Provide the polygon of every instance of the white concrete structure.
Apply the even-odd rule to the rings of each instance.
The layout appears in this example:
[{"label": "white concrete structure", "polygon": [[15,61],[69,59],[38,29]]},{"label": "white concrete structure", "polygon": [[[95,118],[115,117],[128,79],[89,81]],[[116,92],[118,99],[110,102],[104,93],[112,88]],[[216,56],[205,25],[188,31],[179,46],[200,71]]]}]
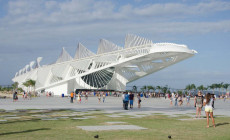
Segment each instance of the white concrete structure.
[{"label": "white concrete structure", "polygon": [[35,80],[36,82],[35,90],[38,91],[44,90],[54,92],[55,95],[68,94],[76,89],[96,89],[117,90],[121,91],[126,89],[126,84],[160,70],[190,57],[197,53],[195,50],[190,50],[186,45],[182,45],[170,43],[152,43],[152,41],[135,35],[128,34],[126,37],[124,48],[118,46],[104,39],[101,40],[98,48],[97,54],[95,54],[79,43],[74,59],[63,49],[61,54],[55,64],[40,66],[39,62],[43,59],[39,57],[36,62],[32,62],[24,68],[19,71],[12,80],[19,83],[19,87],[25,88],[22,83],[30,79]]}]

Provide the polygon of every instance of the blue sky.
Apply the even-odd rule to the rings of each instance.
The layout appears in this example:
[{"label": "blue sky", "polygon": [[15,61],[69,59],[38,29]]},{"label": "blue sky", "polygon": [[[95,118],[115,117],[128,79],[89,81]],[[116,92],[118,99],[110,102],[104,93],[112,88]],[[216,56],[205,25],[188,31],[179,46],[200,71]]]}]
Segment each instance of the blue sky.
[{"label": "blue sky", "polygon": [[145,85],[163,86],[168,85],[175,88],[184,88],[187,84],[208,85],[221,82],[230,83],[230,65],[229,61],[230,43],[230,2],[218,0],[177,0],[173,1],[169,0],[116,0],[58,0],[54,1],[50,0],[11,0],[0,0],[0,85],[5,85],[12,84],[11,80],[17,71],[36,58],[42,56],[43,58],[42,64],[48,64],[54,62],[58,57],[63,46],[73,56],[77,47],[77,43],[80,42],[95,53],[100,39],[104,38],[122,46],[124,45],[124,39],[126,34],[131,33],[150,39],[155,43],[166,42],[185,44],[191,49],[197,50],[198,54],[191,58],[183,61],[153,74],[128,84],[128,86],[136,85],[140,86]]}]

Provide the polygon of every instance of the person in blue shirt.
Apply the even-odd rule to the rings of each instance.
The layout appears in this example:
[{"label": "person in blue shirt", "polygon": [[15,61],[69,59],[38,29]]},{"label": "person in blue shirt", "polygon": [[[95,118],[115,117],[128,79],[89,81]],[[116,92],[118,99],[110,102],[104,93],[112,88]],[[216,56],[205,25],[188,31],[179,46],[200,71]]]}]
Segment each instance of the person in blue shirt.
[{"label": "person in blue shirt", "polygon": [[124,96],[124,100],[125,106],[124,105],[125,108],[123,109],[128,110],[129,98],[129,96],[127,92],[126,92]]}]

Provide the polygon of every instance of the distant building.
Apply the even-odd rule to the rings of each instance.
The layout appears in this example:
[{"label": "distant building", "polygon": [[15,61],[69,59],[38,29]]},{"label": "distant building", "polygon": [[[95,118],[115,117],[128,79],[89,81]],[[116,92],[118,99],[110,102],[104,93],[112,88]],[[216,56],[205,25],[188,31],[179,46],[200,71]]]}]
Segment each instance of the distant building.
[{"label": "distant building", "polygon": [[33,61],[18,72],[12,80],[19,83],[19,86],[26,90],[22,83],[30,79],[35,80],[36,82],[35,90],[39,92],[43,90],[54,93],[56,95],[67,94],[78,89],[101,89],[122,91],[126,89],[126,84],[160,70],[190,57],[197,53],[195,50],[190,50],[186,45],[182,45],[170,43],[154,43],[150,40],[134,35],[129,34],[126,36],[124,48],[118,46],[104,39],[101,38],[97,53],[95,54],[79,43],[74,58],[73,58],[63,49],[55,64],[40,66],[41,56],[35,62]]}]

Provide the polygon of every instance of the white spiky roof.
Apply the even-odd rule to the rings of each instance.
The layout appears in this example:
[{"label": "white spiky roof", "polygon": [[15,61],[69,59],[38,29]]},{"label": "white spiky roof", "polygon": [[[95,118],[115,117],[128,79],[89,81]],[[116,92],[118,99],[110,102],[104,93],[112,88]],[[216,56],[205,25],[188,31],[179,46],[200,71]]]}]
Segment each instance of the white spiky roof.
[{"label": "white spiky roof", "polygon": [[57,63],[59,63],[72,60],[73,59],[64,48],[63,46],[62,51],[56,62]]},{"label": "white spiky roof", "polygon": [[92,52],[83,45],[80,43],[79,43],[75,54],[74,59],[79,59],[91,56],[95,55],[96,54]]},{"label": "white spiky roof", "polygon": [[107,40],[103,39],[101,39],[99,45],[98,49],[97,54],[102,54],[103,53],[115,51],[123,49],[124,48],[120,47],[117,45]]},{"label": "white spiky roof", "polygon": [[[125,40],[125,42],[124,49],[132,47],[144,45],[148,44],[152,44],[152,41],[132,34],[127,34]],[[123,48],[105,39],[101,39],[98,47],[97,54],[101,54],[115,51],[123,49]],[[96,54],[91,51],[85,47],[85,46],[80,43],[79,43],[75,54],[74,59],[79,59],[88,57],[96,55]],[[41,59],[42,61],[42,57],[38,57],[36,61],[33,61],[23,69],[22,69],[15,75],[22,75],[22,74],[32,70],[34,66],[34,69],[41,67],[40,64]],[[57,60],[55,63],[59,63],[67,61],[74,60],[64,48],[62,48],[62,51]]]},{"label": "white spiky roof", "polygon": [[40,66],[40,62],[42,59],[42,57],[38,57],[36,61],[35,68],[41,67]]},{"label": "white spiky roof", "polygon": [[147,44],[152,44],[152,41],[148,39],[144,38],[131,34],[127,34],[125,40],[125,44],[124,48],[135,47],[135,46],[139,46]]}]

